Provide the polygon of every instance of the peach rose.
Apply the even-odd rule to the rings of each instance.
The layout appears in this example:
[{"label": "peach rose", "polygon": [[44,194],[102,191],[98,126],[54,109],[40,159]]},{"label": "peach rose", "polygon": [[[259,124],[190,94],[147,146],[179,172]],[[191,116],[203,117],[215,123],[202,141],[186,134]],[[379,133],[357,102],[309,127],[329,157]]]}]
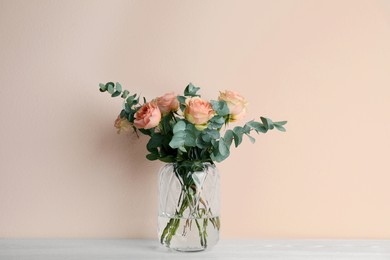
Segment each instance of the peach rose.
[{"label": "peach rose", "polygon": [[135,116],[134,125],[138,128],[149,129],[157,126],[159,123],[161,119],[161,112],[155,102],[148,102],[150,103],[146,103],[136,112]]},{"label": "peach rose", "polygon": [[207,122],[214,116],[215,112],[212,108],[211,104],[209,102],[202,99],[198,97],[194,97],[186,99],[186,108],[184,112],[185,119],[192,123],[200,130],[204,129],[207,125]]},{"label": "peach rose", "polygon": [[177,111],[179,108],[179,102],[176,95],[172,92],[170,93],[168,93],[156,99],[157,106],[158,106],[162,114],[166,114],[171,112],[172,111]]},{"label": "peach rose", "polygon": [[239,120],[245,117],[247,110],[247,102],[244,97],[243,97],[239,94],[236,92],[227,90],[224,92],[220,92],[220,96],[219,96],[218,100],[222,100],[226,102],[230,112],[229,122],[236,122],[234,121]]},{"label": "peach rose", "polygon": [[117,133],[119,134],[123,131],[125,132],[129,132],[132,128],[132,126],[130,122],[129,122],[127,118],[122,118],[118,115],[117,119],[115,121],[114,126],[118,129]]}]

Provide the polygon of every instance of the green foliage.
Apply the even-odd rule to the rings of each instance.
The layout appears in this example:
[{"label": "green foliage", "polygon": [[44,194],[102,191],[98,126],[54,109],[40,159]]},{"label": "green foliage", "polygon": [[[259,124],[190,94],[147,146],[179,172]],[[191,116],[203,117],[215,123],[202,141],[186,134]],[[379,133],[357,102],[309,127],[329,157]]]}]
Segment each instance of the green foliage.
[{"label": "green foliage", "polygon": [[[225,101],[215,101],[210,101],[215,114],[209,121],[206,128],[202,130],[197,129],[194,125],[186,120],[183,115],[177,112],[173,112],[162,115],[162,119],[157,127],[150,129],[139,129],[132,125],[135,132],[139,132],[150,137],[146,147],[149,153],[145,156],[149,160],[159,160],[163,162],[174,162],[178,163],[183,167],[195,167],[198,162],[221,162],[230,156],[230,148],[233,143],[236,148],[242,143],[244,135],[248,138],[250,142],[254,143],[255,139],[251,134],[254,132],[258,134],[263,134],[274,129],[285,132],[286,130],[284,126],[288,121],[273,122],[270,118],[260,117],[260,121],[252,120],[241,126],[236,126],[232,129],[226,129],[223,135],[221,132],[229,123],[230,113],[229,109]],[[108,82],[105,84],[99,83],[99,90],[102,92],[107,92],[113,97],[121,96],[124,101],[123,108],[120,113],[120,118],[125,118],[133,125],[136,113],[141,108],[140,97],[136,94],[132,94],[127,90],[122,90],[122,85],[119,83]],[[177,96],[180,106],[181,113],[184,113],[186,106],[185,100],[190,97],[201,97],[197,93],[200,88],[196,87],[191,83],[184,89],[184,96]],[[147,100],[143,97],[143,104]],[[217,226],[217,221],[212,224]]]},{"label": "green foliage", "polygon": [[195,97],[199,97],[201,96],[197,94],[197,91],[201,88],[195,87],[192,83],[188,83],[190,84],[185,88],[184,92],[184,96]]},{"label": "green foliage", "polygon": [[222,127],[225,123],[226,121],[224,117],[219,115],[215,115],[217,116],[212,117],[209,121],[208,127],[206,128],[211,129],[218,129],[218,130],[222,128]]},{"label": "green foliage", "polygon": [[225,101],[217,101],[211,100],[210,102],[213,108],[219,116],[227,116],[229,113],[229,109]]},{"label": "green foliage", "polygon": [[180,109],[183,113],[186,107],[186,102],[185,104],[186,97],[184,96],[179,96],[177,97],[180,105]]},{"label": "green foliage", "polygon": [[126,99],[129,94],[129,91],[128,90],[124,90],[121,96],[122,98]]}]

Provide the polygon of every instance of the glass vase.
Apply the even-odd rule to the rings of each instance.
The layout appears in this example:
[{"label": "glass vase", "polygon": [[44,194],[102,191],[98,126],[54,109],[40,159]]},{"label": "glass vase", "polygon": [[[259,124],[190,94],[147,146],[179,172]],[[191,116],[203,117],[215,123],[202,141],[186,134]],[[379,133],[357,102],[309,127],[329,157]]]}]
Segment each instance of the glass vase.
[{"label": "glass vase", "polygon": [[220,179],[218,171],[214,164],[208,163],[202,163],[188,162],[180,164],[174,163],[167,164],[160,169],[159,176],[159,198],[158,221],[158,234],[161,244],[169,248],[179,251],[200,251],[213,246],[219,241],[220,219]]}]

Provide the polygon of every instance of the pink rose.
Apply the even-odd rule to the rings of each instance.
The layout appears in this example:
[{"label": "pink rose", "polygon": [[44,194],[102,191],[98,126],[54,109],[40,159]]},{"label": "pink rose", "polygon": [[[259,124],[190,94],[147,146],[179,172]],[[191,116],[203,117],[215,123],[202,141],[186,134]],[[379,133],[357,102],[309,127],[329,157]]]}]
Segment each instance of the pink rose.
[{"label": "pink rose", "polygon": [[155,102],[148,102],[150,103],[146,103],[136,112],[135,116],[134,125],[138,128],[149,129],[157,126],[159,123],[161,119],[161,112]]},{"label": "pink rose", "polygon": [[176,95],[172,92],[170,93],[168,93],[156,99],[157,105],[160,110],[162,114],[167,114],[171,112],[172,111],[174,112],[178,110],[179,106],[179,102]]},{"label": "pink rose", "polygon": [[132,129],[132,125],[131,124],[126,117],[122,118],[118,115],[117,119],[115,121],[114,126],[118,129],[117,133],[119,134],[122,132],[120,131],[128,132]]},{"label": "pink rose", "polygon": [[187,120],[191,123],[195,124],[196,127],[200,130],[204,129],[207,126],[207,122],[214,116],[215,112],[212,108],[211,104],[209,102],[202,99],[198,97],[194,97],[186,99],[186,108],[184,112],[184,115]]},{"label": "pink rose", "polygon": [[234,121],[239,120],[245,117],[247,110],[247,102],[244,97],[243,97],[239,94],[236,92],[227,90],[224,92],[220,92],[220,95],[218,99],[221,101],[222,100],[226,102],[230,112],[229,122],[236,122]]}]

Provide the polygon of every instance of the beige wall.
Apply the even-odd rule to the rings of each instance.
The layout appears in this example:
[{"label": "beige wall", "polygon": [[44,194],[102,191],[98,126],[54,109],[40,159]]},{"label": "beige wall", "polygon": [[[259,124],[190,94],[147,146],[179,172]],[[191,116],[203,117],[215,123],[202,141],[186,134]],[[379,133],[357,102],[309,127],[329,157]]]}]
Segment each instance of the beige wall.
[{"label": "beige wall", "polygon": [[157,170],[163,164],[144,160],[146,139],[117,134],[112,124],[121,107],[121,101],[99,93],[97,84],[111,80],[119,81],[127,88],[151,98],[169,91],[181,92],[189,81],[202,88],[203,97],[215,98],[219,90],[230,89],[240,91],[250,102],[249,119],[262,115],[278,120],[289,120],[287,133],[274,132],[258,137],[255,146],[247,142],[236,150],[227,161],[218,165],[222,178],[222,237],[230,238],[390,238],[390,168],[389,164],[390,130],[390,6],[388,1],[120,1],[1,1],[0,6],[0,237],[156,237]]}]

